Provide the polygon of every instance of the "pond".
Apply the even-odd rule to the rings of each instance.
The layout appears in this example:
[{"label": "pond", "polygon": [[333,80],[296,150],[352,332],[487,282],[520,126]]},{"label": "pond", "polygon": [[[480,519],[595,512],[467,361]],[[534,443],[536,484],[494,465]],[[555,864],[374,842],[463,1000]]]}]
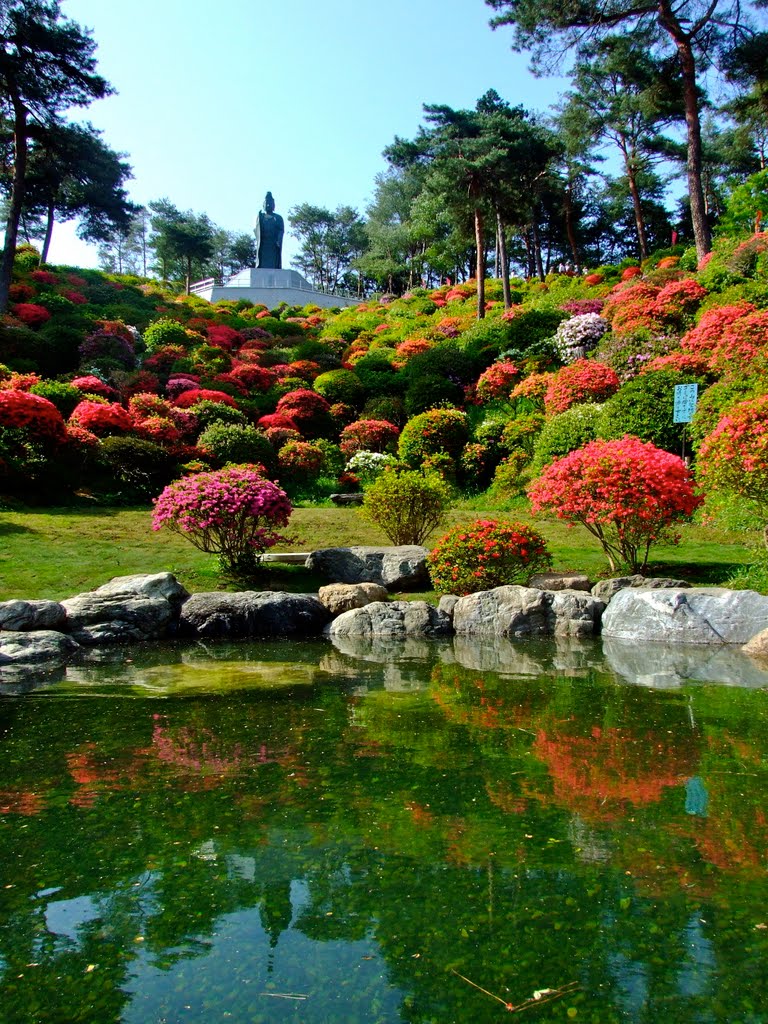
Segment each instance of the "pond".
[{"label": "pond", "polygon": [[768,677],[739,654],[579,642],[475,645],[458,641],[334,647],[325,642],[172,645],[91,653],[86,661],[33,683],[10,680],[0,701],[0,978],[3,1024],[128,1024],[322,1022],[490,1022],[518,1015],[536,1022],[768,1022]]}]

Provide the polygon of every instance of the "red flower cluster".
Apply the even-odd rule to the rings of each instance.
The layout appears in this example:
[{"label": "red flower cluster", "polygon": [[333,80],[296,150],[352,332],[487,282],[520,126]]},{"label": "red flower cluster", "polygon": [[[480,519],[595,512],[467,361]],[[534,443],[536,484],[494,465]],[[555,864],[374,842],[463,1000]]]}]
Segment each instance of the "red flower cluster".
[{"label": "red flower cluster", "polygon": [[622,272],[621,279],[623,281],[628,281],[634,278],[642,275],[642,269],[638,266],[629,266]]},{"label": "red flower cluster", "polygon": [[197,388],[184,391],[174,399],[174,405],[180,408],[188,408],[204,400],[216,402],[235,408],[237,407],[236,401],[229,395],[223,392],[217,390],[201,388]]},{"label": "red flower cluster", "polygon": [[561,369],[551,378],[544,397],[545,412],[549,416],[563,412],[575,404],[585,402],[601,402],[618,392],[621,382],[615,371],[605,364],[593,360],[579,359]]},{"label": "red flower cluster", "polygon": [[94,375],[81,376],[71,380],[71,385],[83,394],[91,394],[106,398],[114,397],[115,393],[114,389],[99,378]]},{"label": "red flower cluster", "polygon": [[428,568],[434,589],[439,592],[463,595],[506,585],[527,582],[529,576],[548,567],[551,562],[544,540],[532,527],[522,523],[491,520],[479,520],[468,526],[457,526],[440,538],[427,558]]},{"label": "red flower cluster", "polygon": [[36,269],[29,275],[31,279],[40,284],[56,284],[58,280],[57,276],[51,272],[41,269]]}]

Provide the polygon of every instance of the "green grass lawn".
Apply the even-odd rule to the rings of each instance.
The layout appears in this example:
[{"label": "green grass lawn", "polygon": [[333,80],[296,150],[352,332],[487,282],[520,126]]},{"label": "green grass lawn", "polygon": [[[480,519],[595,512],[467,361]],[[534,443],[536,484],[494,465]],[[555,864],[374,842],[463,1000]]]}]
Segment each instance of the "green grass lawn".
[{"label": "green grass lawn", "polygon": [[[216,557],[200,552],[184,539],[166,530],[155,533],[150,529],[150,508],[56,508],[0,511],[0,601],[15,598],[39,598],[60,599],[99,586],[115,575],[172,571],[190,591],[232,589],[219,573]],[[750,534],[692,525],[684,528],[680,546],[653,548],[651,572],[655,575],[670,575],[704,585],[721,584],[751,560]],[[332,507],[295,508],[289,529],[293,541],[274,550],[310,551],[324,547],[387,543],[386,538],[354,510]],[[581,527],[570,529],[557,520],[537,520],[536,525],[546,538],[556,569],[584,571],[594,577],[610,575],[599,544]],[[255,589],[314,590],[325,582],[299,567],[264,568],[263,577],[253,583]],[[483,517],[532,520],[523,509],[505,513],[480,509],[475,502],[457,504],[450,513],[449,526]]]}]

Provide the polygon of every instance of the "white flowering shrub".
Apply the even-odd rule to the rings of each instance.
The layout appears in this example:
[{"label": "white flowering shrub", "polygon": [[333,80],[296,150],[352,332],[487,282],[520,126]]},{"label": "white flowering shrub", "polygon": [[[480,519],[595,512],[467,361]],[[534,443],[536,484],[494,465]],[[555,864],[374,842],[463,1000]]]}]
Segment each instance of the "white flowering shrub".
[{"label": "white flowering shrub", "polygon": [[395,467],[398,463],[397,458],[393,455],[363,450],[357,453],[350,458],[346,465],[346,470],[356,475],[363,486],[369,485],[388,467]]},{"label": "white flowering shrub", "polygon": [[610,328],[608,321],[596,313],[587,313],[569,318],[558,326],[554,339],[554,343],[563,362],[570,363],[580,358],[584,358],[588,352],[595,348],[602,337]]}]

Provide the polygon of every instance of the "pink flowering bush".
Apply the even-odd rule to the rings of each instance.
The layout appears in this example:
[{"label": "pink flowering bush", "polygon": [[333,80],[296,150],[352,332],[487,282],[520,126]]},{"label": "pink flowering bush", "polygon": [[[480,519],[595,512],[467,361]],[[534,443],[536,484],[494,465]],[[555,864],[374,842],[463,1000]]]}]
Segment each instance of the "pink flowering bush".
[{"label": "pink flowering bush", "polygon": [[195,388],[183,392],[174,399],[174,406],[181,408],[190,408],[200,402],[205,401],[209,401],[227,405],[236,409],[238,403],[229,395],[219,390],[200,388]]},{"label": "pink flowering bush", "polygon": [[519,522],[488,520],[478,520],[472,524],[455,527],[439,539],[427,558],[428,571],[434,588],[437,592],[464,595],[505,585],[525,584],[530,576],[549,567],[551,559],[542,536],[531,527]]},{"label": "pink flowering bush", "polygon": [[367,419],[361,419],[349,424],[341,431],[340,440],[340,447],[343,454],[348,458],[361,451],[382,452],[394,451],[400,432],[395,425],[385,420]]},{"label": "pink flowering bush", "polygon": [[549,416],[564,412],[575,404],[586,402],[601,402],[618,392],[620,385],[619,377],[613,369],[605,364],[594,360],[580,359],[564,367],[551,378],[544,397],[545,412]]},{"label": "pink flowering bush", "polygon": [[[705,486],[743,496],[755,502],[759,507],[763,516],[768,520],[768,394],[735,404],[720,420],[713,431],[704,438],[699,450],[697,463]],[[768,547],[768,527],[763,535]]]},{"label": "pink flowering bush", "polygon": [[679,281],[672,281],[665,285],[658,294],[654,303],[654,311],[668,326],[681,326],[686,317],[690,317],[707,294],[707,290],[690,277]]},{"label": "pink flowering bush", "polygon": [[501,399],[507,399],[512,388],[520,379],[522,372],[519,366],[511,361],[507,360],[493,364],[481,374],[477,381],[476,390],[477,396],[482,403]]},{"label": "pink flowering bush", "polygon": [[231,466],[218,471],[199,473],[184,477],[165,488],[156,500],[152,521],[152,530],[158,530],[165,526],[190,540],[193,545],[204,552],[217,554],[224,571],[235,573],[251,570],[265,550],[286,539],[277,529],[287,526],[293,508],[285,492],[275,484],[265,479],[251,466]]},{"label": "pink flowering bush", "polygon": [[70,423],[84,428],[99,436],[130,431],[134,425],[133,418],[124,407],[117,403],[100,402],[84,400],[75,407],[70,417]]},{"label": "pink flowering bush", "polygon": [[598,539],[606,555],[612,572],[625,568],[633,572],[645,570],[651,545],[662,540],[668,543],[678,543],[679,536],[671,533],[671,526],[688,518],[701,503],[702,498],[696,493],[692,476],[682,459],[630,435],[611,441],[594,441],[549,465],[528,490],[533,511],[551,511],[570,525],[581,524]]},{"label": "pink flowering bush", "polygon": [[82,394],[86,394],[97,395],[104,398],[110,398],[115,396],[115,390],[99,378],[94,375],[88,375],[75,378],[71,381],[71,386],[75,388]]}]

